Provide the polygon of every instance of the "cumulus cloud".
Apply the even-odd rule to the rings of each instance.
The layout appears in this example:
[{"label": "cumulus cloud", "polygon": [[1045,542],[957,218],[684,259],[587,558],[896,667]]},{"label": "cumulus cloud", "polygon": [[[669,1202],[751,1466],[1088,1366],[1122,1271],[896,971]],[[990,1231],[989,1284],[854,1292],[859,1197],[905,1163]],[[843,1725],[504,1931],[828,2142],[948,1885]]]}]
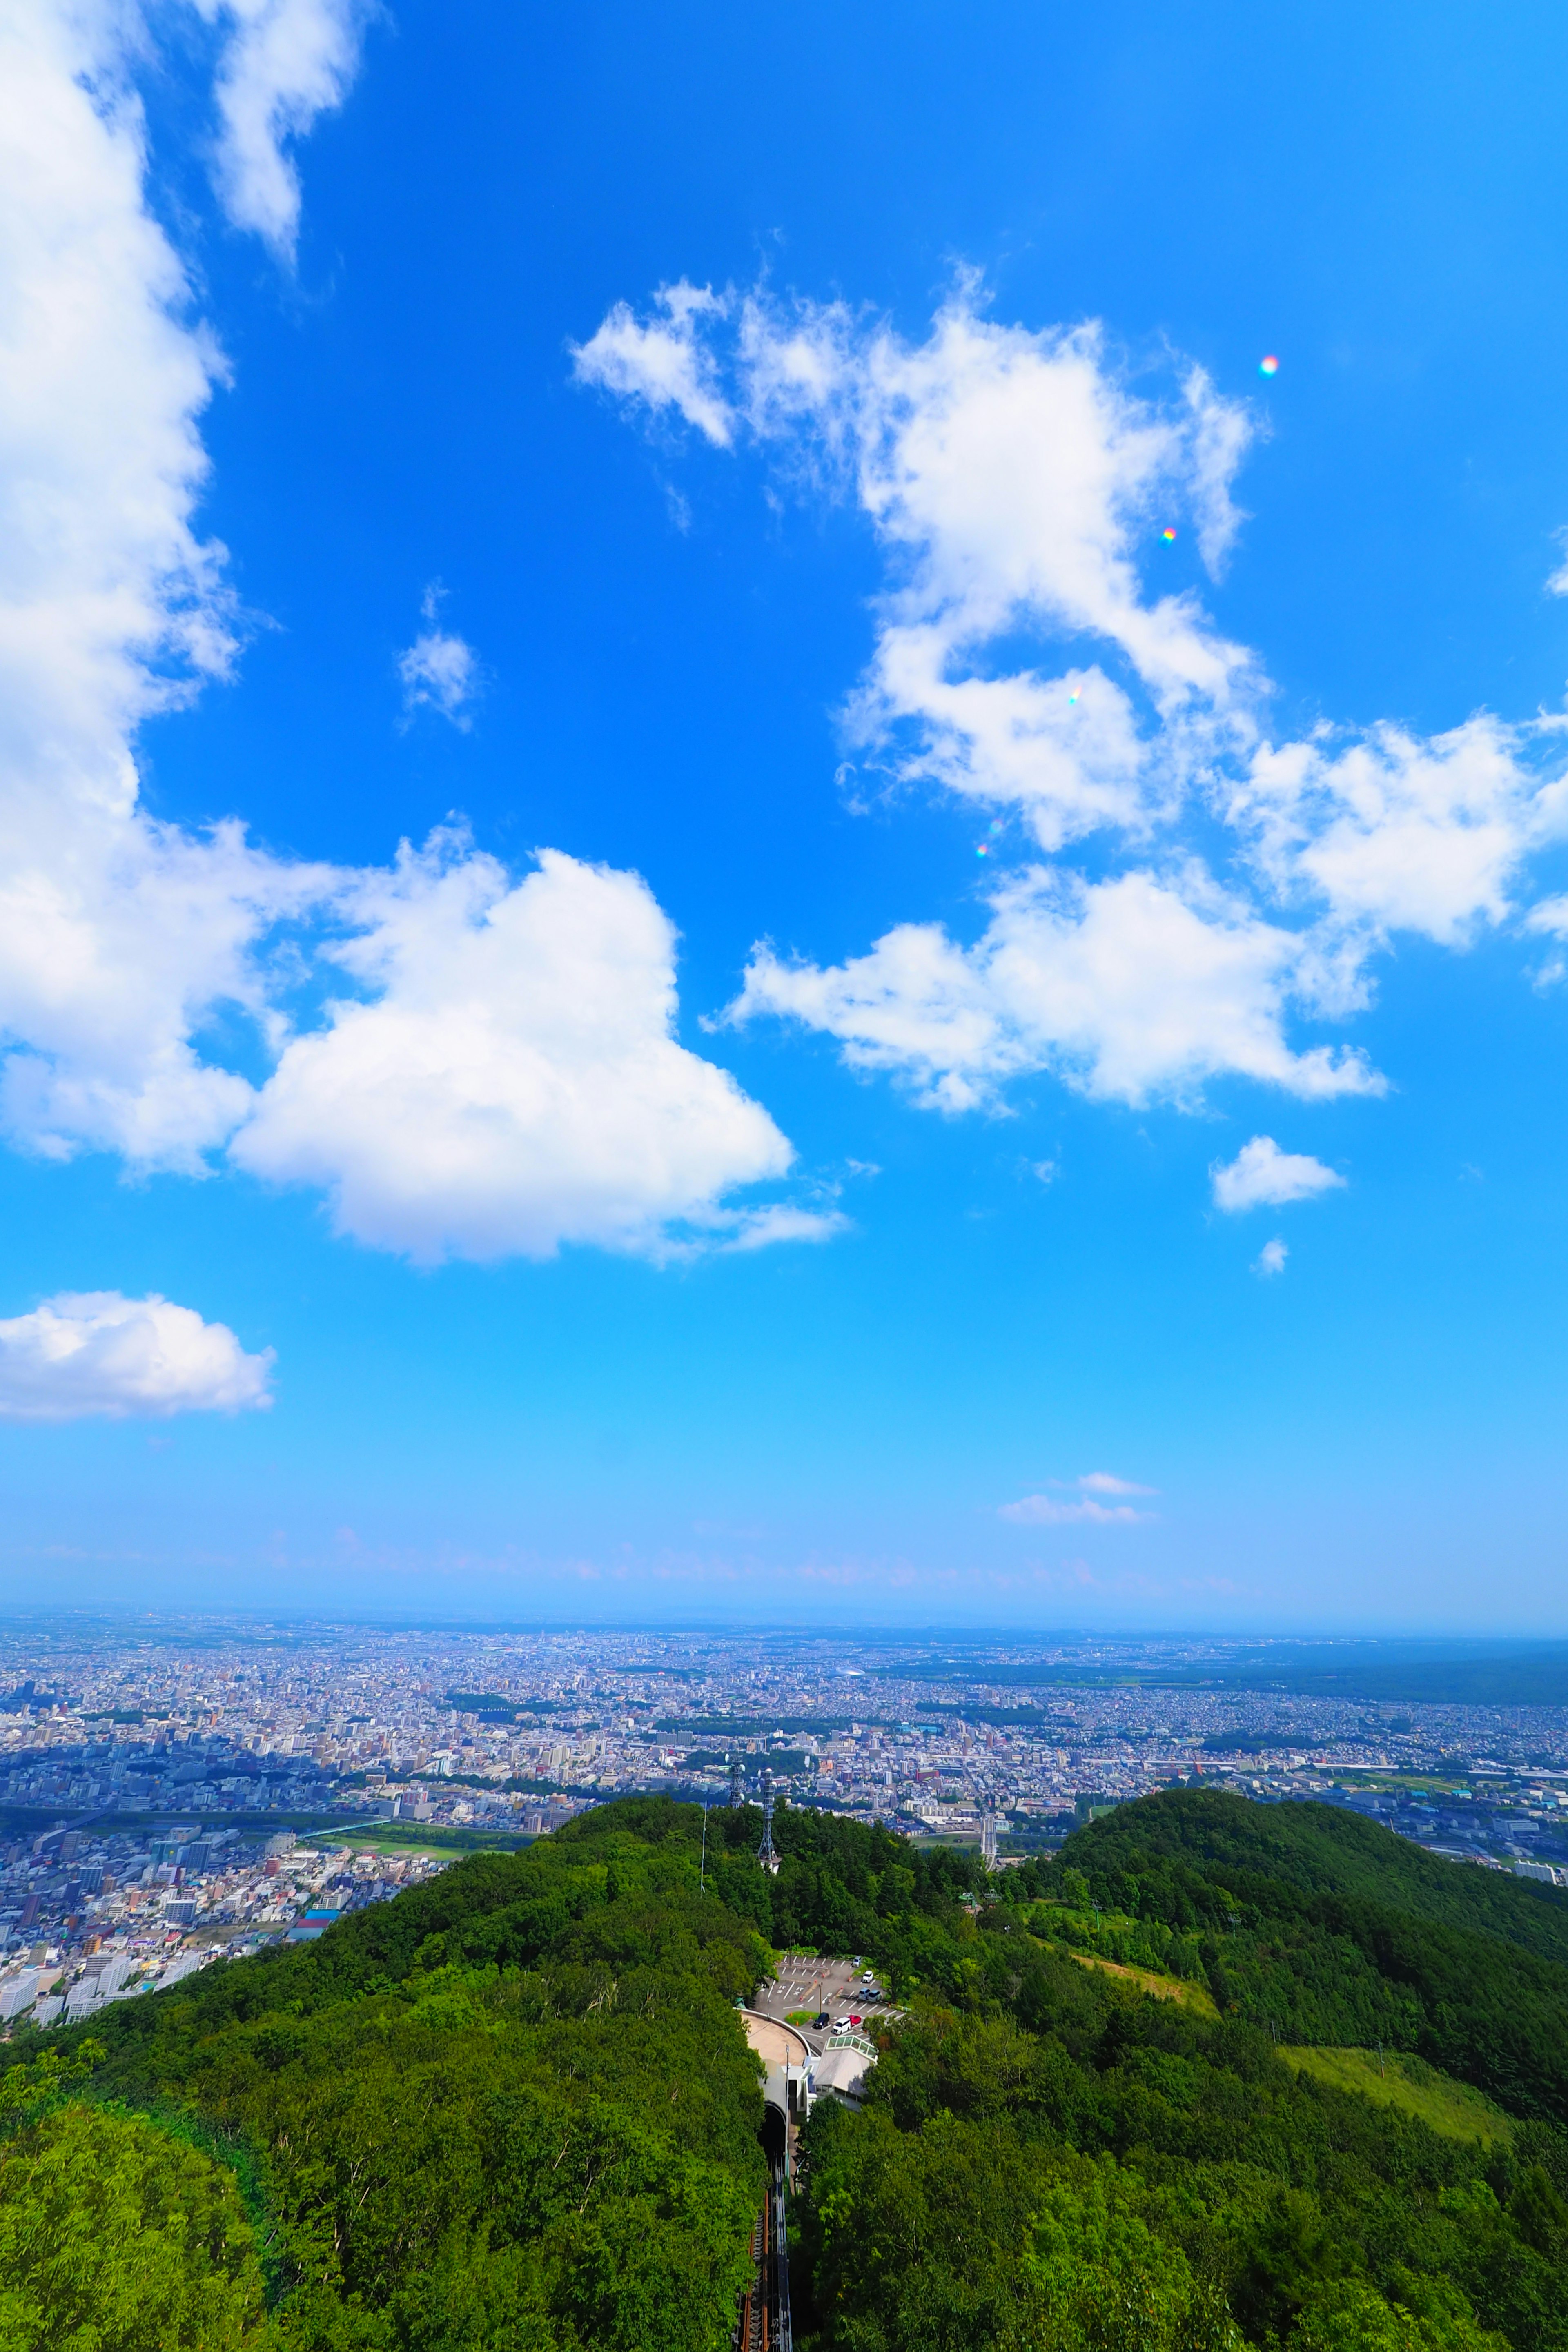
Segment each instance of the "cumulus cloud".
[{"label": "cumulus cloud", "polygon": [[1552,771],[1558,719],[1511,726],[1484,713],[1429,738],[1391,723],[1275,741],[1266,724],[1271,690],[1258,656],[1218,630],[1179,551],[1191,538],[1209,572],[1218,571],[1240,520],[1232,487],[1255,428],[1251,415],[1191,366],[1138,378],[1096,323],[1032,330],[990,317],[979,280],[963,278],[919,342],[850,306],[666,288],[645,322],[622,303],[578,354],[579,375],[651,414],[682,415],[718,446],[752,445],[797,488],[854,500],[886,559],[871,658],[842,713],[853,752],[892,778],[1012,812],[1052,860],[1097,834],[1110,874],[1025,873],[994,901],[994,921],[970,949],[933,924],[900,924],[861,957],[828,970],[757,951],[736,1014],[768,1010],[829,1030],[857,1066],[898,1071],[935,1108],[991,1104],[1005,1078],[1048,1067],[1093,1094],[1194,1100],[1203,1076],[1229,1071],[1307,1094],[1373,1087],[1363,1060],[1289,1042],[1291,1019],[1351,1016],[1370,1000],[1373,958],[1402,932],[1459,949],[1518,912],[1532,854],[1568,832],[1568,785]]},{"label": "cumulus cloud", "polygon": [[403,688],[405,718],[411,718],[422,708],[432,709],[464,731],[472,724],[467,709],[479,690],[478,657],[464,639],[439,627],[439,606],[444,591],[435,583],[426,592],[420,609],[426,626],[398,658],[398,672]]},{"label": "cumulus cloud", "polygon": [[1231,819],[1251,836],[1260,866],[1278,891],[1319,898],[1336,922],[1376,934],[1404,930],[1457,948],[1510,915],[1513,887],[1530,852],[1562,835],[1568,809],[1561,781],[1543,783],[1523,765],[1526,732],[1483,714],[1426,741],[1389,724],[1336,750],[1328,740],[1259,750],[1230,800]]},{"label": "cumulus cloud", "polygon": [[1261,1276],[1267,1278],[1278,1276],[1284,1271],[1289,1255],[1288,1247],[1283,1239],[1276,1237],[1265,1244],[1252,1269]]},{"label": "cumulus cloud", "polygon": [[1089,1097],[1141,1104],[1159,1097],[1194,1100],[1205,1080],[1224,1073],[1250,1076],[1309,1098],[1379,1091],[1383,1083],[1361,1055],[1323,1046],[1293,1053],[1283,1032],[1289,1002],[1310,989],[1298,935],[1266,922],[1190,871],[1172,882],[1138,870],[1096,885],[1042,866],[997,891],[989,925],[973,947],[962,947],[939,925],[900,925],[862,957],[831,969],[783,961],[765,944],[753,950],[742,990],[724,1017],[737,1024],[770,1013],[837,1036],[851,1067],[892,1071],[912,1084],[920,1101],[951,1112],[994,1104],[1005,1080],[1048,1070]]},{"label": "cumulus cloud", "polygon": [[1124,1496],[1154,1494],[1157,1489],[1103,1472],[1091,1472],[1081,1476],[1076,1483],[1083,1490],[1092,1494]]},{"label": "cumulus cloud", "polygon": [[1311,1156],[1284,1152],[1269,1136],[1258,1136],[1243,1146],[1233,1162],[1211,1166],[1213,1196],[1216,1207],[1227,1213],[1239,1213],[1260,1205],[1281,1205],[1343,1186],[1346,1179]]},{"label": "cumulus cloud", "polygon": [[65,1421],[87,1417],[166,1417],[187,1411],[236,1412],[268,1408],[272,1349],[247,1355],[230,1328],[154,1294],[133,1299],[114,1291],[58,1294],[30,1314],[0,1321],[0,1418],[30,1422]]},{"label": "cumulus cloud", "polygon": [[175,256],[144,205],[142,119],[99,16],[41,6],[10,10],[0,26],[0,307],[8,348],[0,377],[0,1038],[12,1048],[0,1076],[0,1116],[10,1137],[60,1157],[85,1142],[121,1150],[142,1165],[192,1167],[231,1127],[247,1091],[231,1074],[205,1066],[190,1040],[204,1009],[221,1000],[257,1003],[247,952],[258,931],[299,902],[303,878],[254,856],[237,825],[198,837],[149,820],[140,808],[132,740],[137,723],[226,671],[236,649],[222,547],[197,535],[192,518],[208,467],[195,425],[219,364],[209,340],[184,321],[189,290]]},{"label": "cumulus cloud", "polygon": [[656,1255],[686,1230],[742,1243],[818,1235],[824,1223],[803,1211],[751,1223],[721,1212],[721,1196],[736,1186],[783,1177],[794,1155],[772,1119],[725,1073],[676,1042],[675,930],[640,878],[542,851],[537,871],[514,887],[500,865],[448,841],[357,886],[358,932],[332,951],[350,976],[374,993],[333,1003],[326,1028],[293,1038],[230,1148],[236,1161],[260,1176],[326,1188],[339,1231],[428,1264],[446,1256],[550,1255],[564,1240]]},{"label": "cumulus cloud", "polygon": [[[730,1077],[674,1041],[673,930],[639,880],[557,861],[519,882],[451,836],[385,870],[354,871],[266,855],[233,820],[199,833],[153,819],[141,802],[135,731],[231,668],[237,634],[224,552],[194,521],[208,471],[198,423],[223,362],[192,312],[187,278],[145,201],[146,136],[120,42],[131,17],[37,3],[0,20],[0,1127],[11,1143],[54,1159],[106,1149],[135,1169],[208,1172],[229,1144],[247,1169],[326,1186],[342,1229],[426,1258],[596,1239],[620,1248],[752,1245],[827,1231],[826,1215],[729,1196],[790,1164],[789,1145]],[[220,95],[232,132],[230,202],[276,243],[291,237],[297,192],[279,142],[342,92],[363,11],[285,1],[221,8],[210,12],[232,31]],[[406,684],[454,717],[475,679],[427,607],[428,642]],[[217,1025],[248,1024],[248,1062],[274,1067],[261,1085],[203,1046]],[[321,1028],[299,1030],[325,968],[340,991]]]},{"label": "cumulus cloud", "polygon": [[235,226],[258,233],[288,262],[296,252],[300,213],[300,187],[289,145],[307,134],[321,114],[341,106],[357,73],[365,26],[375,12],[374,0],[193,0],[203,18],[222,28],[224,40],[215,94],[221,128],[215,162],[218,193]]}]

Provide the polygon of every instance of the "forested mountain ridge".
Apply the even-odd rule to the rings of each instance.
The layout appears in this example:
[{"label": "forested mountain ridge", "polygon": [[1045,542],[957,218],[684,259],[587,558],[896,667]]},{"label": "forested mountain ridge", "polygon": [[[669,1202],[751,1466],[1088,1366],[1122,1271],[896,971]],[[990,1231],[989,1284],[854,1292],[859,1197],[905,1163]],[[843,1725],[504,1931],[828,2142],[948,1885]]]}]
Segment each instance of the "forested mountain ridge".
[{"label": "forested mountain ridge", "polygon": [[[934,1990],[883,2053],[860,2116],[819,2107],[807,2129],[801,2331],[828,2352],[1072,2346],[1074,2352],[1177,2352],[1241,2341],[1298,2352],[1548,2351],[1568,2343],[1563,2293],[1568,2248],[1568,2141],[1563,2135],[1568,1970],[1550,1957],[1558,1907],[1487,1874],[1417,1853],[1382,1828],[1311,1806],[1259,1807],[1212,1791],[1178,1791],[1121,1808],[1070,1838],[1058,1859],[1008,1872],[927,1979]],[[1491,2094],[1518,2121],[1509,2145],[1457,2139],[1286,2065],[1277,2042],[1373,2043],[1421,2053]],[[1215,2020],[1077,1964],[1106,1958],[1200,1980],[1218,2007]]]},{"label": "forested mountain ridge", "polygon": [[[1221,1791],[1173,1791],[1121,1808],[1069,1838],[1058,1861],[1018,1872],[1014,1901],[1034,1895],[1065,1909],[1037,1921],[1069,1943],[1097,1947],[1117,1958],[1203,1975],[1222,2011],[1252,2018],[1279,2042],[1404,2048],[1487,2092],[1512,2112],[1568,2126],[1568,1895],[1422,1853],[1381,1826],[1310,1802],[1260,1806]],[[1099,1906],[1090,1934],[1084,1913]]]},{"label": "forested mountain ridge", "polygon": [[[790,2224],[801,2352],[1567,2352],[1568,2142],[1554,2125],[1561,2068],[1526,2079],[1536,2032],[1550,2060],[1568,2015],[1568,1979],[1510,1888],[1453,1865],[1454,1888],[1411,1874],[1442,1868],[1368,1823],[1337,1843],[1338,1817],[1187,1791],[1127,1807],[1073,1837],[1060,1859],[988,1877],[974,1856],[917,1851],[887,1832],[781,1810],[777,1878],[757,1868],[755,1811],[701,1814],[660,1800],[606,1805],[520,1855],[474,1855],[430,1885],[340,1922],[317,1943],[223,1967],[61,2034],[19,2038],[0,2086],[0,2352],[724,2352],[763,2183],[757,2075],[734,2009],[787,1943],[866,1953],[902,1990],[910,2016],[887,2036],[861,2114],[821,2101],[804,2134]],[[1355,2042],[1364,2015],[1489,2091],[1516,2119],[1510,2140],[1468,2141],[1291,2070],[1273,2041]],[[1122,1951],[1212,1990],[1218,2017],[1152,1998],[1081,1959]],[[1273,2013],[1289,1999],[1326,2030],[1288,2034]]]},{"label": "forested mountain ridge", "polygon": [[1193,1789],[1170,1792],[1118,1808],[1073,1835],[1063,1853],[1089,1875],[1134,1870],[1152,1858],[1187,1860],[1216,1880],[1230,1873],[1292,1885],[1306,1894],[1362,1897],[1436,1924],[1493,1936],[1568,1966],[1568,1891],[1471,1865],[1461,1869],[1353,1811],[1307,1801],[1259,1805],[1225,1791]]}]

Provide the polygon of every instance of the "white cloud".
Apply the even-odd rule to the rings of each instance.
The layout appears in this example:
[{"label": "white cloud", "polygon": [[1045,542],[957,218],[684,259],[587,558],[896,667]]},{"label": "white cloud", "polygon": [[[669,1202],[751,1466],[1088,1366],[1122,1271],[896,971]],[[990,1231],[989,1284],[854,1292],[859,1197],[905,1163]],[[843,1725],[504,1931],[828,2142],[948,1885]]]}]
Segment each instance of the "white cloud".
[{"label": "white cloud", "polygon": [[237,226],[258,233],[287,261],[295,257],[301,194],[289,144],[307,133],[320,115],[341,106],[357,72],[364,28],[374,11],[374,0],[193,0],[205,20],[224,27],[225,37],[216,90],[221,130],[216,160],[217,186],[226,209]]},{"label": "white cloud", "polygon": [[1275,1276],[1283,1272],[1289,1256],[1288,1247],[1283,1239],[1276,1237],[1265,1244],[1252,1270],[1264,1278]]},{"label": "white cloud", "polygon": [[999,1507],[996,1516],[1008,1523],[1026,1526],[1080,1524],[1125,1525],[1146,1523],[1152,1516],[1126,1504],[1106,1504],[1088,1496],[1071,1501],[1038,1493]]},{"label": "white cloud", "polygon": [[[683,285],[659,290],[661,317],[641,325],[623,302],[575,356],[579,377],[659,412],[673,407],[719,446],[731,445],[739,425],[847,480],[888,554],[898,582],[879,604],[877,652],[847,714],[854,738],[905,778],[927,777],[971,798],[1018,805],[1047,849],[1104,825],[1137,827],[1215,730],[1250,741],[1251,656],[1219,637],[1190,591],[1144,594],[1136,557],[1173,514],[1191,523],[1210,562],[1221,560],[1237,521],[1228,488],[1250,432],[1244,410],[1222,400],[1196,369],[1163,406],[1132,395],[1109,362],[1098,326],[1035,333],[984,319],[974,283],[964,282],[918,347],[836,305],[781,309],[754,295],[742,305]],[[1094,662],[1047,675],[997,656],[1020,637],[1100,640],[1125,675],[1120,685]]]},{"label": "white cloud", "polygon": [[592,338],[571,349],[578,379],[626,399],[639,400],[657,412],[671,407],[717,446],[729,446],[733,436],[735,417],[717,387],[717,368],[697,338],[703,320],[724,315],[728,304],[707,288],[696,288],[683,280],[659,289],[654,302],[660,316],[648,325],[638,324],[626,303],[616,303]]},{"label": "white cloud", "polygon": [[186,1411],[234,1412],[271,1406],[268,1383],[275,1353],[247,1354],[230,1328],[154,1294],[138,1299],[106,1291],[56,1295],[28,1315],[0,1321],[0,1418],[30,1422],[64,1421],[85,1417],[165,1417]]},{"label": "white cloud", "polygon": [[1086,1524],[1122,1525],[1145,1523],[1154,1516],[1121,1500],[1105,1501],[1101,1497],[1149,1496],[1158,1490],[1106,1472],[1086,1473],[1070,1483],[1079,1491],[1073,1499],[1064,1499],[1060,1495],[1035,1494],[998,1507],[997,1516],[1009,1523],[1020,1525]]},{"label": "white cloud", "polygon": [[1547,578],[1546,586],[1548,593],[1557,595],[1568,595],[1568,531],[1559,530],[1555,535],[1560,548],[1563,551],[1563,561]]},{"label": "white cloud", "polygon": [[1247,779],[1230,793],[1230,818],[1252,836],[1264,873],[1278,889],[1319,896],[1337,922],[1378,933],[1407,929],[1455,948],[1510,913],[1510,893],[1529,853],[1564,831],[1564,790],[1532,775],[1521,759],[1527,734],[1482,713],[1450,732],[1423,740],[1387,724],[1335,751],[1326,740],[1258,751]]},{"label": "white cloud", "polygon": [[[1051,1067],[1089,1090],[1135,1101],[1163,1091],[1191,1101],[1204,1075],[1226,1069],[1307,1093],[1371,1086],[1361,1059],[1291,1050],[1284,1025],[1291,1013],[1345,1018],[1370,1001],[1370,960],[1403,931],[1460,949],[1514,914],[1532,854],[1568,831],[1568,783],[1551,772],[1561,717],[1510,726],[1484,713],[1427,739],[1391,723],[1279,743],[1264,740],[1268,686],[1258,658],[1218,632],[1172,550],[1192,535],[1211,572],[1222,562],[1239,520],[1231,491],[1253,420],[1194,368],[1168,370],[1163,392],[1147,394],[1094,323],[1034,331],[987,317],[978,280],[963,279],[919,344],[849,305],[704,297],[640,324],[622,303],[584,351],[605,355],[580,373],[654,411],[678,411],[721,446],[751,438],[797,487],[857,501],[887,562],[870,663],[847,702],[846,725],[857,751],[893,776],[1016,812],[1049,856],[1096,832],[1131,869],[1104,880],[1022,876],[976,947],[963,950],[934,924],[902,924],[847,965],[786,967],[761,950],[737,1010],[780,1010],[840,1035],[848,1059],[912,1076],[925,1103],[948,1109],[992,1102],[1006,1077]],[[1191,883],[1197,851],[1225,891]],[[1111,919],[1142,905],[1153,925]]]},{"label": "white cloud", "polygon": [[848,1230],[850,1220],[836,1208],[808,1209],[788,1203],[774,1203],[746,1212],[705,1212],[703,1223],[712,1231],[728,1236],[716,1244],[723,1253],[747,1253],[777,1242],[794,1241],[814,1243],[828,1240]]},{"label": "white cloud", "polygon": [[333,952],[373,998],[331,1005],[327,1027],[292,1039],[231,1148],[236,1161],[262,1177],[326,1187],[339,1231],[428,1264],[447,1256],[549,1255],[564,1241],[658,1255],[687,1234],[744,1244],[821,1234],[825,1223],[805,1212],[725,1213],[721,1199],[734,1187],[784,1176],[794,1154],[769,1116],[725,1073],[675,1041],[674,929],[640,878],[542,851],[537,870],[513,887],[501,866],[448,842],[358,884],[355,936]]},{"label": "white cloud", "polygon": [[[673,1040],[673,931],[639,881],[558,862],[519,884],[449,841],[391,871],[362,873],[263,855],[233,821],[199,834],[149,817],[139,798],[135,730],[231,667],[237,635],[223,551],[194,523],[209,467],[197,426],[222,362],[190,311],[185,274],[144,201],[145,134],[119,40],[131,18],[37,3],[0,19],[0,1124],[11,1142],[51,1158],[108,1149],[134,1168],[207,1172],[232,1137],[246,1166],[327,1184],[343,1229],[423,1255],[547,1249],[567,1237],[660,1253],[704,1237],[716,1248],[821,1234],[833,1220],[809,1210],[735,1205],[732,1188],[788,1166],[790,1147],[730,1077]],[[277,242],[292,234],[293,182],[276,142],[342,89],[360,12],[279,3],[211,12],[237,30],[226,69],[236,205]],[[454,717],[474,677],[428,614],[434,641],[410,687]],[[321,1034],[296,1035],[292,1012],[330,954],[368,1001],[338,1005]],[[275,1076],[260,1088],[204,1044],[237,1015]],[[574,874],[582,930],[546,919]],[[348,1131],[347,1102],[367,1121],[363,1139]]]},{"label": "white cloud", "polygon": [[1531,931],[1568,940],[1568,894],[1541,901],[1531,910],[1524,928]]},{"label": "white cloud", "polygon": [[200,838],[150,821],[140,809],[131,737],[142,718],[187,698],[203,678],[225,673],[235,649],[221,547],[196,535],[192,516],[208,468],[195,425],[219,363],[209,341],[182,321],[188,291],[179,263],[142,202],[143,149],[141,110],[117,79],[121,61],[100,18],[42,5],[9,11],[0,29],[0,1041],[13,1048],[0,1077],[0,1116],[12,1138],[58,1156],[85,1142],[122,1150],[142,1165],[191,1167],[233,1124],[247,1091],[231,1074],[204,1065],[190,1039],[206,1007],[224,998],[257,1002],[247,952],[258,929],[298,898],[300,879],[255,856],[236,826]]},{"label": "white cloud", "polygon": [[405,718],[412,717],[420,708],[431,708],[465,731],[471,723],[466,708],[479,694],[479,663],[473,650],[462,638],[438,626],[439,605],[444,591],[435,583],[426,592],[420,610],[427,626],[399,656],[397,665],[404,693]]},{"label": "white cloud", "polygon": [[1282,1026],[1290,995],[1307,991],[1299,937],[1266,923],[1190,871],[1173,882],[1136,871],[1097,885],[1039,867],[995,895],[992,920],[973,948],[962,948],[939,926],[899,926],[862,957],[831,969],[784,961],[765,944],[753,951],[742,991],[724,1017],[736,1023],[771,1013],[837,1036],[851,1067],[893,1071],[913,1083],[922,1102],[952,1112],[994,1103],[1005,1080],[1049,1070],[1089,1096],[1138,1104],[1158,1097],[1194,1100],[1206,1079],[1226,1073],[1251,1076],[1309,1098],[1381,1091],[1382,1082],[1359,1055],[1321,1046],[1293,1054]]},{"label": "white cloud", "polygon": [[1238,1213],[1260,1205],[1281,1205],[1344,1186],[1345,1178],[1310,1156],[1284,1152],[1268,1136],[1257,1136],[1243,1147],[1233,1162],[1210,1167],[1215,1204],[1226,1213]]}]

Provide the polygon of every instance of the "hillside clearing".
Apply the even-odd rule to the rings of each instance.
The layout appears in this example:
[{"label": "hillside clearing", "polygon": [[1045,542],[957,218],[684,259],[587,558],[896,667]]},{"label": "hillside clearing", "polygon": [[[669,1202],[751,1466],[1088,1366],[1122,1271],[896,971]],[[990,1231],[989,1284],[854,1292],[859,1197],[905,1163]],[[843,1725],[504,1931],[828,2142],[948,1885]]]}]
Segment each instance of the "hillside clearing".
[{"label": "hillside clearing", "polygon": [[1180,1979],[1074,1949],[1069,1956],[1082,1965],[1128,1981],[1152,1998],[1173,2000],[1206,2018],[1216,2019],[1218,2012],[1208,1989],[1194,1980]]},{"label": "hillside clearing", "polygon": [[1352,2048],[1280,2046],[1279,2056],[1290,2065],[1338,2089],[1356,2092],[1376,2102],[1403,2108],[1444,2136],[1489,2144],[1508,2143],[1515,2128],[1511,2118],[1478,2090],[1453,2079],[1412,2055]]}]

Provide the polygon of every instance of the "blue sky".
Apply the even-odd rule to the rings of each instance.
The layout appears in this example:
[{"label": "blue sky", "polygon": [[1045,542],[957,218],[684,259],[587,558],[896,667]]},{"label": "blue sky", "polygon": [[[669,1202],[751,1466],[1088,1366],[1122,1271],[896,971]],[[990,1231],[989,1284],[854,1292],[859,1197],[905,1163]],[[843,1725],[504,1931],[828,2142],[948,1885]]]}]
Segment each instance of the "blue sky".
[{"label": "blue sky", "polygon": [[1565,368],[1568,32],[1556,12],[1197,10],[804,6],[766,23],[724,11],[216,0],[126,13],[26,0],[0,76],[0,289],[11,389],[0,397],[0,1454],[11,1599],[353,1606],[563,1617],[1561,1632],[1568,803]]}]

